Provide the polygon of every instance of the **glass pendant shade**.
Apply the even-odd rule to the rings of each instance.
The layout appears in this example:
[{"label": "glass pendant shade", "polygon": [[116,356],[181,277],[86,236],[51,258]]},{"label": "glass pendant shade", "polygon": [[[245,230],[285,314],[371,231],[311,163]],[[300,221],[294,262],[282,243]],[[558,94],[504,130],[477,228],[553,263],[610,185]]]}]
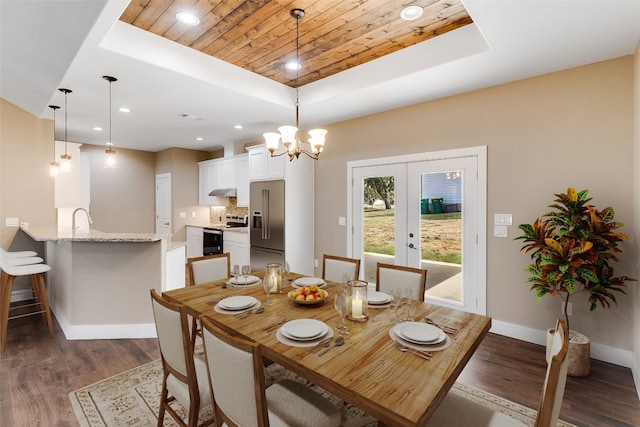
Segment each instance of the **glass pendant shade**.
[{"label": "glass pendant shade", "polygon": [[110,148],[106,150],[105,149],[105,153],[104,166],[106,168],[116,168],[117,164],[116,151]]},{"label": "glass pendant shade", "polygon": [[276,150],[279,144],[280,140],[280,135],[279,133],[271,132],[267,132],[269,133],[264,133],[263,136],[265,138],[266,144],[267,149],[272,153]]},{"label": "glass pendant shade", "polygon": [[63,172],[69,172],[71,169],[71,155],[70,155],[66,153],[62,155],[61,154],[60,169]]},{"label": "glass pendant shade", "polygon": [[58,163],[54,161],[50,163],[49,174],[50,177],[55,177],[58,175],[59,171],[59,167]]},{"label": "glass pendant shade", "polygon": [[281,135],[282,141],[288,151],[292,151],[295,147],[296,143],[296,135],[298,128],[294,126],[280,126],[278,129]]},{"label": "glass pendant shade", "polygon": [[310,138],[309,143],[311,146],[314,153],[317,154],[321,153],[323,149],[325,140],[325,136],[327,132],[325,129],[313,129],[309,131]]}]

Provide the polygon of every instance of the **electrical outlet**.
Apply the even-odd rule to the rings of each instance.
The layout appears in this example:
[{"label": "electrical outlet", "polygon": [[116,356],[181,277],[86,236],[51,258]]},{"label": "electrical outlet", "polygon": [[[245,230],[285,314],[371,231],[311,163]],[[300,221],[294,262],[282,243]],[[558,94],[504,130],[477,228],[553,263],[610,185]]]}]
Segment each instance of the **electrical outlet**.
[{"label": "electrical outlet", "polygon": [[342,226],[346,225],[346,218],[341,216],[341,217],[338,218],[338,224]]},{"label": "electrical outlet", "polygon": [[498,237],[505,238],[507,237],[507,227],[503,225],[495,225],[494,228],[494,237]]},{"label": "electrical outlet", "polygon": [[27,222],[20,222],[20,228],[25,230],[29,229],[29,223]]},{"label": "electrical outlet", "polygon": [[318,259],[314,259],[314,265],[317,269],[319,266],[319,264]]}]

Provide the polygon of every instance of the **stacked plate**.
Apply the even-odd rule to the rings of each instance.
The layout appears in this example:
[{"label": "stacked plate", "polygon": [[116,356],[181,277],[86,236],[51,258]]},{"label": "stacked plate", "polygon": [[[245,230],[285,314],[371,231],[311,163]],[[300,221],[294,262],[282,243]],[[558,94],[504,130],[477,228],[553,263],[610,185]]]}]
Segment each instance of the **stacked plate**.
[{"label": "stacked plate", "polygon": [[308,347],[316,345],[319,342],[333,335],[333,331],[324,322],[313,319],[295,319],[283,324],[278,331],[277,335],[280,341],[284,343],[296,346]]},{"label": "stacked plate", "polygon": [[260,278],[256,276],[250,275],[249,275],[245,277],[243,276],[239,276],[231,278],[228,282],[229,284],[234,285],[250,285],[256,283],[260,281]]},{"label": "stacked plate", "polygon": [[310,286],[315,285],[319,287],[319,288],[323,288],[327,285],[325,281],[323,279],[314,277],[303,277],[297,279],[292,283],[292,287],[297,288],[299,288],[305,286]]},{"label": "stacked plate", "polygon": [[392,300],[391,296],[385,293],[377,291],[368,291],[367,296],[368,301],[368,305],[376,307],[377,306],[387,306]]},{"label": "stacked plate", "polygon": [[216,304],[215,308],[217,312],[226,313],[231,313],[235,314],[244,310],[255,308],[260,306],[260,302],[256,298],[249,296],[232,296],[223,299]]},{"label": "stacked plate", "polygon": [[433,351],[446,349],[451,345],[451,341],[442,330],[434,326],[420,322],[404,322],[395,326],[389,330],[389,334],[392,339],[405,346],[419,350],[428,350]]}]

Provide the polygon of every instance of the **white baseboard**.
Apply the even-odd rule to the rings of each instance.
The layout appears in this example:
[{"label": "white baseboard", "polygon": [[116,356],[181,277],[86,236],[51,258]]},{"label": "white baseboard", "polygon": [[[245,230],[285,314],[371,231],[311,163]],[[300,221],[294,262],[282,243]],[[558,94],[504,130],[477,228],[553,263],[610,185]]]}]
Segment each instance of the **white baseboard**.
[{"label": "white baseboard", "polygon": [[635,358],[634,357],[633,365],[631,369],[639,399],[640,399],[640,366]]},{"label": "white baseboard", "polygon": [[[491,332],[506,336],[541,345],[546,345],[546,331],[534,329],[493,319],[492,324]],[[633,369],[633,352],[617,348],[602,344],[591,342],[591,358],[606,362]],[[636,375],[636,385],[640,384]]]},{"label": "white baseboard", "polygon": [[65,316],[58,314],[62,311],[51,308],[67,340],[102,339],[119,339],[142,338],[157,338],[155,323],[145,324],[117,324],[107,325],[103,324],[99,325],[74,325],[70,324]]}]

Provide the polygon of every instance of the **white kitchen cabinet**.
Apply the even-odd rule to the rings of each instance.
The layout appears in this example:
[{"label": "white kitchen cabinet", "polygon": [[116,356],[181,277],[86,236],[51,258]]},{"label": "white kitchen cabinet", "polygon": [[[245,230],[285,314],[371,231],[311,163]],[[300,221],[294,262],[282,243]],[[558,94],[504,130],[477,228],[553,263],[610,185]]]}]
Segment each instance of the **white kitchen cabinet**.
[{"label": "white kitchen cabinet", "polygon": [[235,157],[231,158],[225,158],[218,160],[214,160],[212,163],[217,175],[216,188],[223,189],[236,188],[236,158]]},{"label": "white kitchen cabinet", "polygon": [[236,174],[237,196],[237,207],[249,207],[249,160],[247,154],[246,154],[236,156]]},{"label": "white kitchen cabinet", "polygon": [[187,243],[187,247],[186,254],[187,258],[199,257],[203,256],[203,228],[195,226],[186,226]]},{"label": "white kitchen cabinet", "polygon": [[236,265],[250,265],[250,251],[249,236],[247,232],[237,232],[225,230],[223,234],[223,249],[225,253],[229,252],[231,266]]},{"label": "white kitchen cabinet", "polygon": [[264,144],[253,146],[247,148],[249,161],[249,180],[251,181],[284,179],[285,175],[285,161],[288,160],[288,156],[272,157]]},{"label": "white kitchen cabinet", "polygon": [[[206,161],[199,162],[199,204],[203,206],[228,206],[229,202],[227,197],[221,197],[209,196],[209,193],[214,189],[219,188],[218,183],[219,175],[216,160],[208,160]],[[235,180],[235,173],[234,175],[234,182]]]}]

